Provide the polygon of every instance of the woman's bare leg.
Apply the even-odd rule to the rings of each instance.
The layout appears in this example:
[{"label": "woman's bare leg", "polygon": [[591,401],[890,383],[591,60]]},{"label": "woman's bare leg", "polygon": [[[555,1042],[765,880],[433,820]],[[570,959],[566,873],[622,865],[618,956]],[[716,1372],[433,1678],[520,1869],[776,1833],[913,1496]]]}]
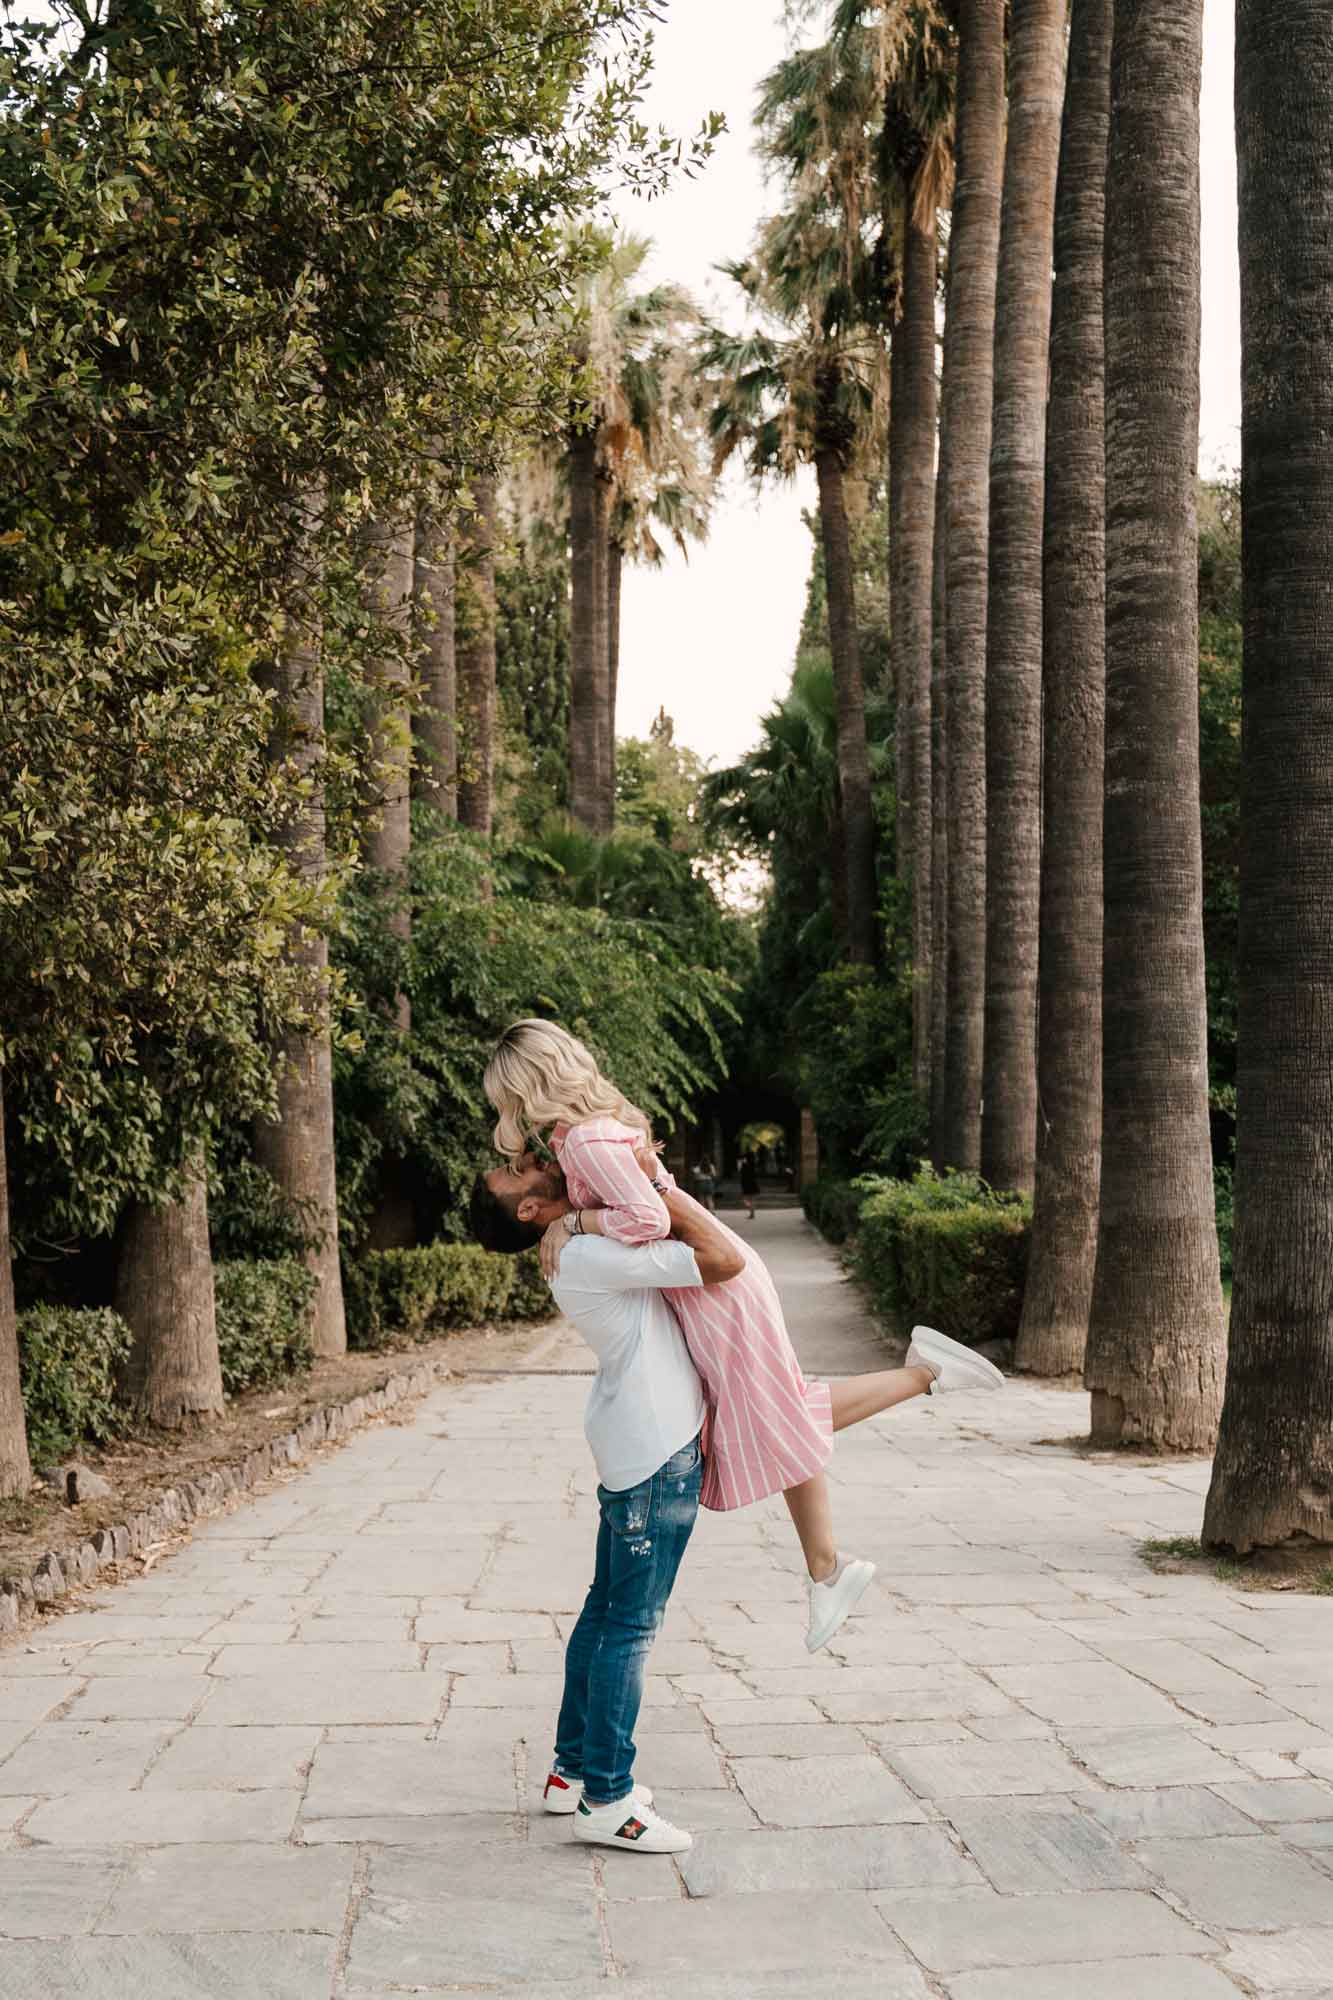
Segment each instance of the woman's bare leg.
[{"label": "woman's bare leg", "polygon": [[793,1521],[811,1577],[820,1582],[831,1575],[837,1565],[828,1482],[824,1473],[820,1471],[805,1481],[784,1491],[784,1497]]},{"label": "woman's bare leg", "polygon": [[873,1416],[928,1391],[934,1376],[929,1368],[921,1366],[881,1371],[833,1381],[828,1384],[831,1399],[833,1428],[835,1432]]}]

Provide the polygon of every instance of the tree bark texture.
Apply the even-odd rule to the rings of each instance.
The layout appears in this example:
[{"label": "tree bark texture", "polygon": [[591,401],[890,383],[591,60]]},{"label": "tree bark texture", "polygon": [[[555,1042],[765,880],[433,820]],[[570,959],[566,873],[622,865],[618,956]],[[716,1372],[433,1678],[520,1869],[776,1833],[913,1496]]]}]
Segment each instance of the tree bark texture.
[{"label": "tree bark texture", "polygon": [[1009,61],[1010,90],[995,320],[993,421],[990,456],[986,699],[987,912],[981,1170],[995,1187],[1031,1192],[1034,1180],[1037,1113],[1036,1036],[1041,838],[1042,669],[1042,534],[1053,227],[1064,83],[1068,0],[1013,0]]},{"label": "tree bark texture", "polygon": [[497,485],[493,475],[477,475],[472,482],[473,508],[463,516],[460,538],[461,567],[456,602],[459,704],[465,738],[464,755],[460,773],[458,815],[463,826],[489,837],[493,825],[496,709],[496,585]]},{"label": "tree bark texture", "polygon": [[1162,1450],[1205,1450],[1213,1444],[1221,1396],[1224,1342],[1209,1133],[1198,754],[1197,461],[1199,393],[1199,101],[1203,0],[1117,0],[1113,29],[1105,232],[1106,448],[1106,735],[1104,833],[1103,1130],[1100,1223],[1085,1377],[1092,1394],[1092,1439]]},{"label": "tree bark texture", "polygon": [[182,1428],[195,1419],[222,1412],[224,1401],[216,1330],[205,1177],[201,1158],[195,1164],[181,1200],[156,1207],[134,1203],[124,1224],[115,1306],[129,1326],[134,1341],[122,1375],[124,1395],[144,1418],[168,1428]]},{"label": "tree bark texture", "polygon": [[1038,1130],[1032,1239],[1015,1366],[1036,1374],[1057,1375],[1082,1370],[1091,1300],[1099,1202],[1101,1120],[1102,843],[1105,647],[1103,242],[1112,0],[1073,0],[1056,212],[1044,519],[1043,805],[1038,1016]]},{"label": "tree bark texture", "polygon": [[836,448],[825,446],[816,453],[820,521],[825,562],[829,632],[837,712],[837,745],[847,883],[848,957],[854,963],[873,965],[876,955],[876,918],[875,829],[856,614],[854,579],[842,457]]},{"label": "tree bark texture", "polygon": [[1244,630],[1236,1202],[1233,1304],[1225,1402],[1204,1525],[1205,1542],[1242,1551],[1304,1537],[1333,1542],[1333,906],[1329,856],[1333,851],[1333,479],[1333,24],[1322,0],[1238,0],[1236,63],[1242,335],[1242,469]]},{"label": "tree bark texture", "polygon": [[940,430],[935,482],[932,569],[932,621],[930,673],[931,847],[930,1037],[929,1132],[931,1160],[938,1169],[944,1167],[944,1118],[947,1034],[948,787],[947,782],[947,550],[945,500],[947,487],[944,466],[945,436]]},{"label": "tree bark texture", "polygon": [[[411,846],[410,781],[412,733],[409,700],[410,663],[408,651],[413,613],[414,561],[414,521],[374,522],[368,534],[371,552],[369,592],[373,610],[404,642],[403,651],[384,654],[375,663],[372,693],[370,768],[374,798],[363,850],[369,866],[383,874],[388,901],[387,926],[394,935],[406,941],[411,934],[408,870]],[[410,1001],[401,992],[395,998],[395,1019],[403,1033],[410,1029]]]},{"label": "tree bark texture", "polygon": [[[323,934],[302,931],[289,940],[288,957],[308,969],[319,1025],[310,1031],[288,1031],[277,1048],[279,1120],[256,1122],[255,1155],[284,1195],[314,1217],[320,1240],[305,1258],[319,1284],[312,1310],[311,1338],[316,1355],[335,1358],[347,1349],[339,1251],[331,1044],[328,1022],[328,940]],[[309,884],[321,883],[326,871],[326,826],[324,776],[324,687],[319,638],[308,625],[295,632],[275,671],[276,710],[270,755],[294,766],[305,787],[299,810],[275,834],[293,868]]]},{"label": "tree bark texture", "polygon": [[993,348],[1005,124],[1005,0],[959,0],[956,111],[956,169],[942,384],[942,424],[946,439],[948,805],[947,1026],[942,1154],[949,1166],[973,1171],[979,1165],[984,1022],[986,909],[985,698],[989,462],[993,395]]},{"label": "tree bark texture", "polygon": [[601,667],[598,645],[599,609],[599,564],[598,541],[599,507],[596,436],[591,429],[571,432],[567,451],[570,504],[570,808],[573,818],[592,833],[598,830],[601,768],[599,758],[599,710]]},{"label": "tree bark texture", "polygon": [[615,818],[617,770],[616,751],[616,722],[618,691],[624,549],[613,536],[608,539],[606,554],[606,603],[607,637],[606,700],[607,726],[604,745],[605,768],[603,772],[601,786],[607,820],[607,832],[613,830]]},{"label": "tree bark texture", "polygon": [[3,1104],[3,1070],[0,1066],[0,1499],[21,1496],[31,1485],[31,1470],[26,1435],[26,1422],[20,1382],[15,1301],[13,1288]]},{"label": "tree bark texture", "polygon": [[892,333],[890,500],[890,629],[897,695],[896,731],[898,775],[899,875],[910,882],[912,919],[913,1079],[923,1101],[929,1090],[930,1063],[932,778],[931,741],[931,635],[937,410],[935,325],[937,246],[934,226],[922,231],[913,221],[909,194],[904,230],[902,313]]},{"label": "tree bark texture", "polygon": [[455,632],[455,550],[450,527],[432,509],[422,504],[416,515],[414,546],[414,595],[417,641],[417,674],[424,688],[420,709],[413,719],[415,761],[412,777],[413,795],[455,820],[458,815],[457,691]]},{"label": "tree bark texture", "polygon": [[613,820],[613,783],[614,749],[610,697],[609,577],[612,488],[609,474],[599,469],[595,497],[594,646],[597,761],[597,779],[595,809],[595,830],[604,837],[611,832]]}]

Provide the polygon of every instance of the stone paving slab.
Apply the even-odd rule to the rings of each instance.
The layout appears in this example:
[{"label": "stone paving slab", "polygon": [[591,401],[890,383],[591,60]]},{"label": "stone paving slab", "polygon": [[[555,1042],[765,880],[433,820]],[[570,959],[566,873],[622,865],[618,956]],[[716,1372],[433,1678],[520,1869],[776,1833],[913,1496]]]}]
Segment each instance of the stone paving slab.
[{"label": "stone paving slab", "polygon": [[[701,1520],[646,1680],[639,1772],[697,1843],[680,1859],[590,1852],[540,1808],[566,1639],[587,1582],[595,1525],[594,1478],[580,1431],[587,1376],[515,1374],[452,1384],[199,1531],[152,1570],[0,1650],[0,2000],[233,2000],[383,2000],[404,1993],[484,1992],[498,2000],[956,2000],[1333,2000],[1333,1602],[1247,1594],[1207,1576],[1154,1575],[1135,1553],[1144,1536],[1197,1533],[1207,1466],[1080,1454],[1042,1442],[1086,1427],[1085,1397],[1016,1382],[1001,1397],[917,1403],[840,1437],[831,1469],[839,1540],[879,1564],[877,1582],[828,1649],[805,1653],[800,1562],[782,1502]],[[854,1371],[883,1355],[855,1292],[795,1215],[761,1214],[756,1228],[792,1291],[797,1342]],[[553,1348],[562,1369],[583,1359],[572,1334]]]}]

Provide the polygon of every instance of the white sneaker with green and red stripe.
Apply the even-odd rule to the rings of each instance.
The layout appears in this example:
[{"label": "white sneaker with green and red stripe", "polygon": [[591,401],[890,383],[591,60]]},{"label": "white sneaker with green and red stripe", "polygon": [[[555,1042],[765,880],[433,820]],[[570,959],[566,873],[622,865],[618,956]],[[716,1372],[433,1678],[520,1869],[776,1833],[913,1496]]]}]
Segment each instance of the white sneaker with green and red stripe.
[{"label": "white sneaker with green and red stripe", "polygon": [[693,1847],[692,1835],[663,1819],[649,1804],[640,1804],[632,1792],[628,1798],[608,1805],[594,1807],[581,1800],[574,1817],[573,1835],[581,1841],[643,1853],[681,1853]]},{"label": "white sneaker with green and red stripe", "polygon": [[[573,1815],[584,1797],[582,1781],[563,1777],[553,1769],[547,1778],[543,1793],[543,1806],[548,1813],[559,1815]],[[631,1798],[634,1804],[652,1805],[653,1793],[647,1786],[635,1784],[632,1789]]]}]

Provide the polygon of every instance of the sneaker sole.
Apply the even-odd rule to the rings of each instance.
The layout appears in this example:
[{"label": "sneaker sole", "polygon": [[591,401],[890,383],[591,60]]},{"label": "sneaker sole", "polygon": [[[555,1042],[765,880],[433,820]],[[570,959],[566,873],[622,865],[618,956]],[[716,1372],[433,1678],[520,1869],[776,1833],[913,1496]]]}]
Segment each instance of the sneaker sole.
[{"label": "sneaker sole", "polygon": [[574,1838],[584,1844],[597,1845],[631,1853],[684,1853],[694,1845],[692,1836],[684,1835],[679,1842],[651,1842],[647,1840],[634,1842],[619,1839],[616,1834],[604,1835],[586,1832],[576,1823],[573,1830]]},{"label": "sneaker sole", "polygon": [[[931,1329],[914,1329],[910,1348],[926,1361],[938,1365],[941,1369],[946,1365],[968,1377],[971,1386],[989,1390],[997,1390],[1005,1386],[1005,1376],[992,1362],[960,1343]],[[918,1336],[923,1332],[929,1336],[925,1341]]]}]

